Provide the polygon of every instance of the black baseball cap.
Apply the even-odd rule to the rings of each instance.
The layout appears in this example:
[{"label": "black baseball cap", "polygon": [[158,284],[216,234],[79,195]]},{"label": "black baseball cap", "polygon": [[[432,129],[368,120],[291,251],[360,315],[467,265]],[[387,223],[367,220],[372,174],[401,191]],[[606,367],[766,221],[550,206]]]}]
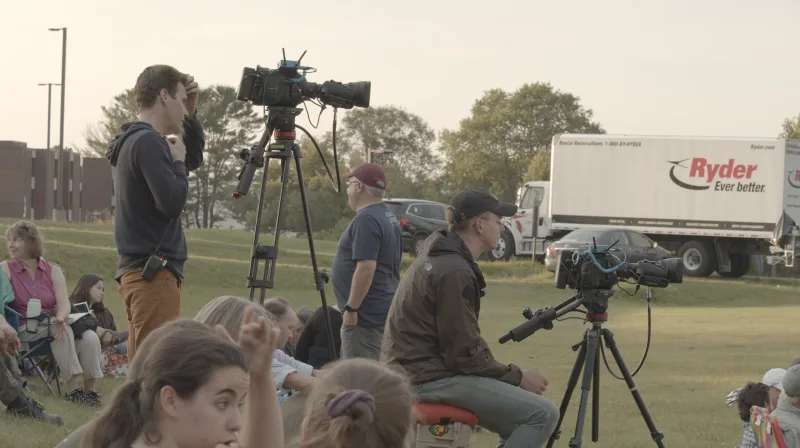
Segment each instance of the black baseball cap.
[{"label": "black baseball cap", "polygon": [[477,189],[461,190],[451,200],[450,205],[453,209],[455,222],[460,222],[479,215],[486,212],[492,212],[501,217],[510,217],[515,215],[518,209],[516,205],[499,201],[498,199],[486,190]]}]

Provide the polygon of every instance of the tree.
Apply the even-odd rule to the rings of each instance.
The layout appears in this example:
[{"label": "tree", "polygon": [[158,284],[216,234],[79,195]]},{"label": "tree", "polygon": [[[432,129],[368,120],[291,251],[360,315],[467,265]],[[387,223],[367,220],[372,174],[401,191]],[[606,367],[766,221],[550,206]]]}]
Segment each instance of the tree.
[{"label": "tree", "polygon": [[206,142],[203,165],[193,172],[189,180],[190,190],[185,210],[188,222],[195,227],[204,228],[213,227],[228,214],[222,206],[233,191],[235,179],[241,166],[238,154],[241,149],[247,147],[254,137],[261,120],[250,104],[236,100],[236,91],[232,86],[214,85],[199,91],[197,116],[203,124]]},{"label": "tree", "polygon": [[440,134],[441,150],[447,161],[446,170],[447,182],[460,188],[473,187],[486,188],[504,200],[513,201],[530,163],[537,151],[549,148],[553,135],[561,133],[605,133],[600,124],[592,121],[593,112],[581,105],[577,96],[556,90],[548,83],[535,83],[524,85],[512,94],[499,89],[489,90],[473,104],[471,116],[461,121],[458,131],[445,130]]},{"label": "tree", "polygon": [[787,118],[784,122],[782,126],[782,131],[779,138],[800,139],[800,113],[798,116],[793,118]]},{"label": "tree", "polygon": [[[380,154],[380,164],[396,166],[398,173],[416,183],[422,182],[433,177],[433,169],[436,165],[436,159],[432,148],[436,136],[434,130],[419,116],[396,106],[380,106],[364,109],[355,109],[347,113],[342,122],[342,130],[337,136],[337,151],[347,160],[360,156],[361,160],[367,160],[367,150],[378,150],[391,151],[392,154]],[[330,133],[325,138],[330,141]]]},{"label": "tree", "polygon": [[84,133],[84,137],[86,141],[86,147],[82,152],[85,154],[95,155],[101,157],[105,157],[107,147],[108,143],[119,130],[124,123],[138,120],[138,110],[133,89],[127,89],[121,93],[116,95],[109,106],[101,106],[102,118],[98,124],[88,126]]},{"label": "tree", "polygon": [[549,150],[545,148],[538,151],[536,153],[532,158],[530,163],[525,173],[523,181],[525,182],[532,181],[550,181],[550,176],[551,154]]}]

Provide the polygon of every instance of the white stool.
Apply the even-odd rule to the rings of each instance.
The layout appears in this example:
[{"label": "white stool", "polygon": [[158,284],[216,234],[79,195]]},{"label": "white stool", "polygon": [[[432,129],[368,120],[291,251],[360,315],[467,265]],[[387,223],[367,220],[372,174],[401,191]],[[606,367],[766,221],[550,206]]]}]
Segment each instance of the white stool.
[{"label": "white stool", "polygon": [[466,448],[470,446],[471,425],[477,424],[478,420],[476,416],[469,411],[444,404],[418,403],[414,405],[415,437],[415,448]]}]

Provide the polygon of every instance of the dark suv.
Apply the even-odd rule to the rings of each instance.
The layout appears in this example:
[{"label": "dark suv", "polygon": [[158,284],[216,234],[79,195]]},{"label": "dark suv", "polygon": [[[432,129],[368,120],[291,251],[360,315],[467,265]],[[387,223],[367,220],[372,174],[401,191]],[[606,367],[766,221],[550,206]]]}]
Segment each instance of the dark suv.
[{"label": "dark suv", "polygon": [[403,239],[403,250],[415,256],[423,241],[434,231],[448,229],[448,224],[445,219],[445,211],[448,206],[442,203],[432,201],[411,199],[383,199],[385,203],[400,221]]}]

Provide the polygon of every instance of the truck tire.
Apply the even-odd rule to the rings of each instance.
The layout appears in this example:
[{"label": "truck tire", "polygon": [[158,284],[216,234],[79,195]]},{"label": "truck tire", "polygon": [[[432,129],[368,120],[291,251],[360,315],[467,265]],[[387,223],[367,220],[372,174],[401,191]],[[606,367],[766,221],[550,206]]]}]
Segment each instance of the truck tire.
[{"label": "truck tire", "polygon": [[711,244],[694,240],[686,243],[681,246],[678,252],[678,256],[683,260],[684,268],[684,274],[691,277],[708,277],[716,268],[716,258],[714,250]]},{"label": "truck tire", "polygon": [[718,271],[718,273],[721,277],[730,278],[739,278],[745,275],[750,271],[751,265],[751,258],[749,255],[736,253],[734,254],[730,254],[731,268],[730,272],[723,273]]},{"label": "truck tire", "polygon": [[507,229],[500,236],[497,248],[488,252],[488,259],[491,261],[505,261],[509,259],[514,255],[515,249],[515,243],[512,235]]}]

